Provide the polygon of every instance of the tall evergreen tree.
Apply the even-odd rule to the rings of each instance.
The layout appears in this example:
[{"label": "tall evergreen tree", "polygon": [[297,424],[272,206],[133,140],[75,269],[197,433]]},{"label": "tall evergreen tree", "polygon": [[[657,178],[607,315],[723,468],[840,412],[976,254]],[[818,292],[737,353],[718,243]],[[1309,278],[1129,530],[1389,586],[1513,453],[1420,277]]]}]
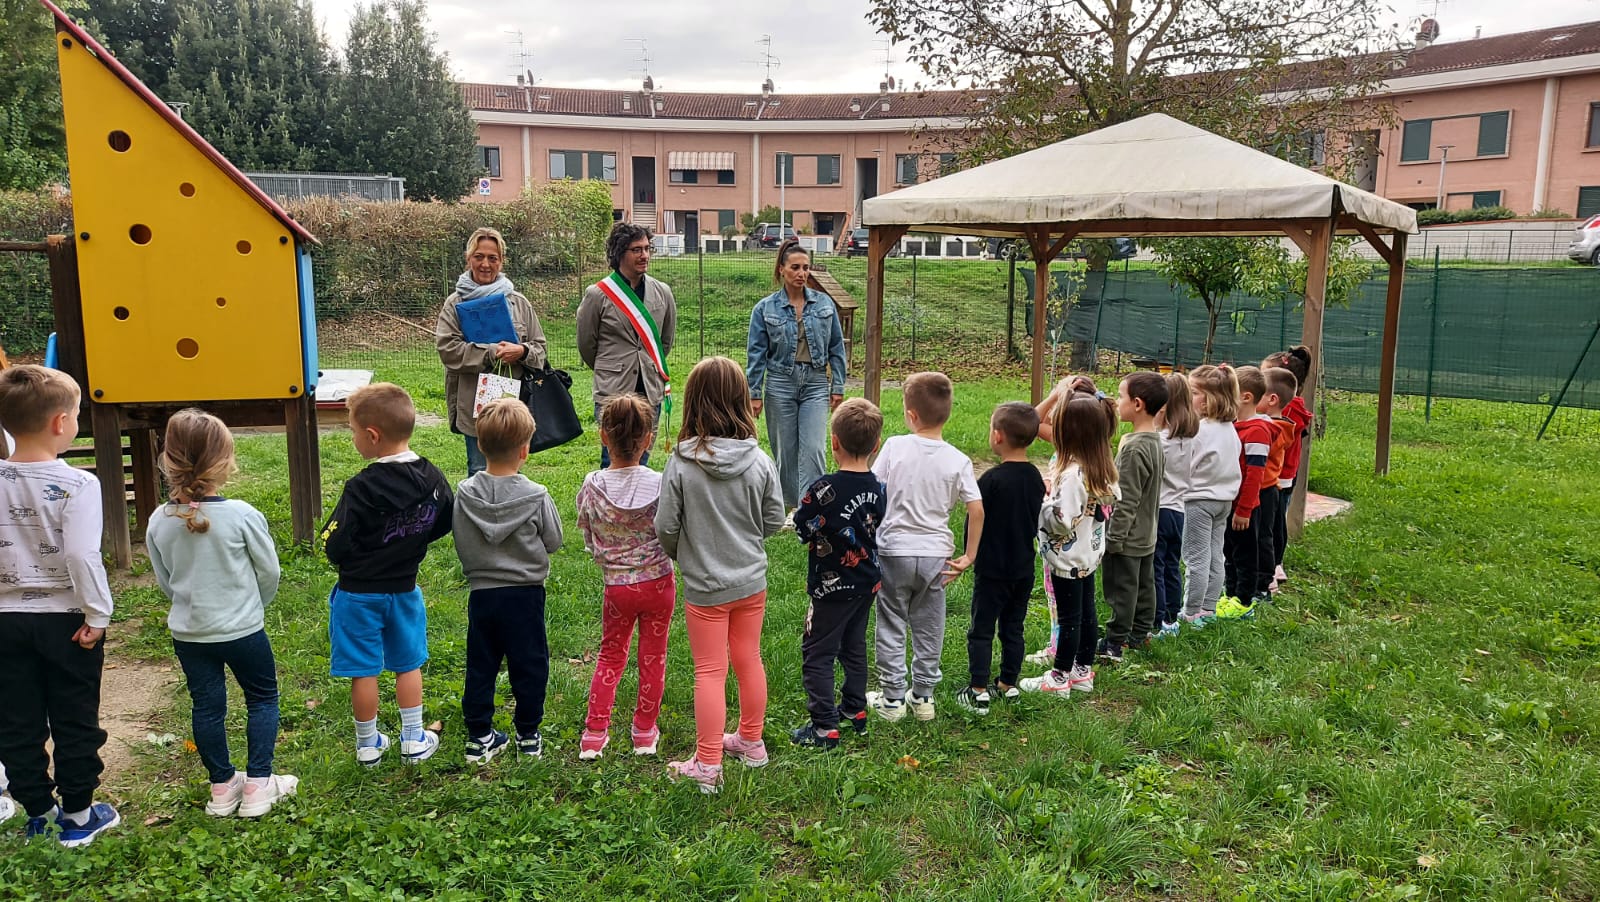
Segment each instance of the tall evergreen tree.
[{"label": "tall evergreen tree", "polygon": [[146,85],[160,96],[164,96],[168,75],[174,64],[174,38],[178,28],[178,0],[84,0],[83,9],[87,27],[91,34]]},{"label": "tall evergreen tree", "polygon": [[405,178],[409,198],[455,200],[465,195],[479,173],[475,154],[476,130],[459,88],[449,72],[445,55],[435,49],[433,34],[428,31],[424,4],[419,0],[381,0],[358,8],[350,23],[335,117],[342,170],[390,173]]},{"label": "tall evergreen tree", "polygon": [[173,60],[163,100],[188,104],[183,113],[187,121],[235,164],[246,169],[307,170],[326,164],[332,139],[326,110],[334,79],[334,64],[308,0],[177,0],[178,29],[173,42]]},{"label": "tall evergreen tree", "polygon": [[30,189],[65,177],[66,162],[64,126],[53,39],[53,21],[47,11],[34,0],[0,0],[0,189]]}]

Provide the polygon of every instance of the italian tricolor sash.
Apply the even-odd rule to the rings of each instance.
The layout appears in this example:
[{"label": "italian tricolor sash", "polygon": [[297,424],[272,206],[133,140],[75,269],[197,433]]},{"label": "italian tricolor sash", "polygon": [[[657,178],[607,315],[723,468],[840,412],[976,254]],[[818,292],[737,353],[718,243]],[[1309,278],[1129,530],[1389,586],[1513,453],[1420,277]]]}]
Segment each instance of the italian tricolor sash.
[{"label": "italian tricolor sash", "polygon": [[658,327],[645,304],[628,283],[616,270],[595,284],[604,293],[633,327],[639,337],[642,345],[655,367],[663,383],[664,394],[663,405],[667,412],[671,412],[671,391],[669,370],[661,344]]}]

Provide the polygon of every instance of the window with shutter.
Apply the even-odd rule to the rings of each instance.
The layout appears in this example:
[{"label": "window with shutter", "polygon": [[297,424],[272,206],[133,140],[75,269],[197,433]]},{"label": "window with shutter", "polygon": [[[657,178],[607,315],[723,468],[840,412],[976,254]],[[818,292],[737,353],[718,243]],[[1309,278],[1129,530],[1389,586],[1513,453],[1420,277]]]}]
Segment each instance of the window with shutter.
[{"label": "window with shutter", "polygon": [[1509,119],[1510,115],[1509,111],[1480,114],[1477,156],[1481,157],[1506,155],[1508,147]]},{"label": "window with shutter", "polygon": [[1432,119],[1405,121],[1403,128],[1401,155],[1401,162],[1420,162],[1429,160],[1431,151],[1431,133]]},{"label": "window with shutter", "polygon": [[795,184],[794,154],[778,153],[776,157],[775,170],[778,180],[778,184],[791,186]]},{"label": "window with shutter", "polygon": [[735,210],[727,209],[729,210],[718,210],[717,214],[718,232],[720,233],[726,230],[736,228],[737,223]]},{"label": "window with shutter", "polygon": [[819,155],[817,159],[817,185],[835,185],[840,183],[840,155]]},{"label": "window with shutter", "polygon": [[501,178],[501,160],[499,147],[477,146],[479,167],[491,178]]},{"label": "window with shutter", "polygon": [[716,171],[716,184],[721,185],[731,185],[735,184],[735,171],[731,169],[724,169]]},{"label": "window with shutter", "polygon": [[1502,192],[1497,191],[1481,191],[1472,193],[1472,208],[1478,208],[1498,206],[1501,202]]},{"label": "window with shutter", "polygon": [[1576,216],[1580,218],[1586,218],[1591,216],[1600,215],[1600,186],[1587,186],[1579,188]]},{"label": "window with shutter", "polygon": [[587,153],[588,173],[588,178],[610,182],[616,182],[616,157],[615,153],[597,152],[592,152]]},{"label": "window with shutter", "polygon": [[1586,146],[1592,148],[1600,147],[1600,103],[1591,103],[1589,108],[1590,114]]},{"label": "window with shutter", "polygon": [[904,185],[913,185],[918,183],[918,166],[919,156],[915,154],[896,154],[896,183]]}]

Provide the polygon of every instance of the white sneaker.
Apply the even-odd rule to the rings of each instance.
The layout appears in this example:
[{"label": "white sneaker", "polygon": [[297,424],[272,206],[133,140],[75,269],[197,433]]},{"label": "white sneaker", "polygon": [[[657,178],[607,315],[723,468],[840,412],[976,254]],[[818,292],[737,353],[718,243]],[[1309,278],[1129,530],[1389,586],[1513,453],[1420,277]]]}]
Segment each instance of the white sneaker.
[{"label": "white sneaker", "polygon": [[1092,692],[1094,688],[1094,671],[1089,667],[1082,665],[1076,665],[1070,675],[1069,680],[1072,691],[1085,692]]},{"label": "white sneaker", "polygon": [[7,820],[14,816],[16,809],[15,803],[8,797],[0,796],[0,822]]},{"label": "white sneaker", "polygon": [[897,722],[903,719],[908,711],[904,699],[888,699],[881,692],[874,691],[866,693],[867,705],[888,722]]},{"label": "white sneaker", "polygon": [[1048,646],[1025,657],[1025,662],[1035,666],[1052,666],[1056,653],[1055,647],[1048,647]]},{"label": "white sneaker", "polygon": [[908,706],[917,720],[925,722],[934,720],[936,715],[935,704],[931,697],[925,698],[912,694],[907,697]]},{"label": "white sneaker", "polygon": [[380,732],[377,735],[378,744],[374,746],[358,746],[356,750],[356,760],[362,765],[371,767],[377,765],[391,745],[391,741],[387,735]]},{"label": "white sneaker", "polygon": [[424,729],[420,740],[402,740],[400,744],[402,760],[408,764],[417,764],[432,757],[439,747],[439,738],[435,732]]},{"label": "white sneaker", "polygon": [[238,816],[245,818],[259,817],[269,812],[275,804],[285,798],[296,794],[299,782],[296,776],[274,774],[268,778],[267,783],[259,785],[248,781],[243,791],[243,801],[238,808]]},{"label": "white sneaker", "polygon": [[1039,677],[1022,678],[1019,683],[1019,688],[1026,692],[1040,692],[1064,697],[1071,692],[1070,674],[1052,668]]},{"label": "white sneaker", "polygon": [[245,784],[245,776],[237,771],[235,775],[228,783],[211,784],[210,798],[205,807],[206,814],[215,817],[232,817],[239,807],[243,797]]}]

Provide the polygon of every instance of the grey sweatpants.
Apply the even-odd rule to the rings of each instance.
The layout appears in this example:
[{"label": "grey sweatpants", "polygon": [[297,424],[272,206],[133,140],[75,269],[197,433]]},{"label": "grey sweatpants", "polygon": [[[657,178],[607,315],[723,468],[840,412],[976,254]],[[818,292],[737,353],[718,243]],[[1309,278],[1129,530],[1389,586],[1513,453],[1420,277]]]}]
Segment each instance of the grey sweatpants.
[{"label": "grey sweatpants", "polygon": [[884,557],[880,557],[881,587],[878,602],[875,641],[880,690],[887,699],[903,699],[907,689],[907,633],[910,632],[912,691],[920,697],[931,698],[935,687],[942,678],[940,663],[946,623],[946,597],[942,575],[947,563],[946,557]]},{"label": "grey sweatpants", "polygon": [[1213,615],[1224,588],[1224,569],[1223,540],[1229,525],[1233,504],[1230,500],[1203,499],[1186,501],[1182,554],[1182,559],[1189,575],[1184,611],[1185,616]]}]

